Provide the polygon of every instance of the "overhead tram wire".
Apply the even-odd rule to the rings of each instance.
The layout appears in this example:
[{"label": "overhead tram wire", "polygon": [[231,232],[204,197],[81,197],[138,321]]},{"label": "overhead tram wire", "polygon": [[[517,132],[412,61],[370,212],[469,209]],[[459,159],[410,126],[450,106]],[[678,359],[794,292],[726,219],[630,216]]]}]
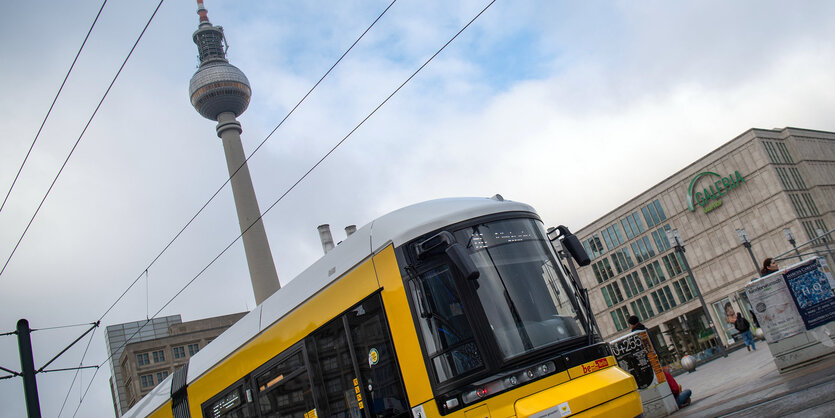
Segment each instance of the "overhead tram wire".
[{"label": "overhead tram wire", "polygon": [[38,139],[40,134],[56,103],[81,53],[107,2],[107,0],[104,0],[93,21],[67,72],[38,130],[23,160],[3,201],[0,205],[0,211],[1,213],[29,157],[34,146]]},{"label": "overhead tram wire", "polygon": [[321,83],[344,58],[375,25],[398,0],[393,0],[365,30],[313,86],[309,90],[297,103],[269,134],[265,138],[235,171],[214,193],[156,256],[151,262],[105,312],[99,319],[101,321],[119,302],[158,260],[218,195],[231,180],[247,163],[254,155],[271,137],[307,98]]},{"label": "overhead tram wire", "polygon": [[[78,376],[82,369],[77,369],[66,396],[64,400],[57,416],[60,417],[62,413],[67,402],[73,387]],[[79,363],[79,367],[82,367],[87,354],[93,339],[95,333],[95,329],[91,334],[90,338],[81,359]],[[99,365],[90,380],[91,383],[93,381],[100,367]],[[89,385],[88,388],[89,391]]]},{"label": "overhead tram wire", "polygon": [[[254,221],[242,232],[171,298],[152,316],[136,331],[132,335],[125,340],[128,341],[140,332],[150,321],[154,319],[184,291],[218,260],[230,248],[256,223],[288,194],[357,130],[424,68],[452,42],[490,7],[497,0],[491,0],[484,8],[454,35],[436,52],[428,59],[387,97],[376,107],[356,126],[327,153],[309,170],[274,202],[264,212],[259,218]],[[103,366],[113,357],[112,353],[109,357],[99,364],[99,369]],[[79,404],[79,408],[85,397],[87,392],[86,391]],[[119,347],[124,347],[128,343],[124,343]]]},{"label": "overhead tram wire", "polygon": [[74,152],[106,98],[128,61],[164,1],[160,0],[154,11],[135,42],[95,109],[89,119],[52,182],[36,210],[0,271],[0,278],[7,267],[43,205]]}]

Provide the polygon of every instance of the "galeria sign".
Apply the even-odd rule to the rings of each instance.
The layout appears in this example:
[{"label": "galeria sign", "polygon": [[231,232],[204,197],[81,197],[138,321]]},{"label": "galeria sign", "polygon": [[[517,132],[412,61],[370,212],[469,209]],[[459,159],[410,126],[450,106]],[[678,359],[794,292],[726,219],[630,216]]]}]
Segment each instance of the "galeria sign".
[{"label": "galeria sign", "polygon": [[[721,197],[736,189],[745,181],[742,175],[737,171],[727,176],[722,176],[713,172],[703,172],[696,175],[691,182],[688,188],[687,197],[687,203],[688,207],[691,212],[695,211],[696,204],[703,208],[703,212],[707,213],[721,206],[722,202]],[[707,178],[703,183],[702,190],[698,192],[697,184],[702,177]],[[712,183],[705,182],[712,179]]]}]

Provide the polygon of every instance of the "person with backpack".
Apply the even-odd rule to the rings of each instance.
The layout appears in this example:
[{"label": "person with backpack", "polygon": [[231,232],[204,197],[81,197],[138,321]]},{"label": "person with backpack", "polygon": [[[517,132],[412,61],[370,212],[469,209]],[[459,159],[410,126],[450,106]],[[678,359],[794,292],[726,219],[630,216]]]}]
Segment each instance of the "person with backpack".
[{"label": "person with backpack", "polygon": [[747,350],[750,351],[752,350],[756,351],[753,335],[750,328],[750,323],[740,314],[742,313],[737,313],[737,317],[734,324],[735,328],[739,331],[746,345]]}]

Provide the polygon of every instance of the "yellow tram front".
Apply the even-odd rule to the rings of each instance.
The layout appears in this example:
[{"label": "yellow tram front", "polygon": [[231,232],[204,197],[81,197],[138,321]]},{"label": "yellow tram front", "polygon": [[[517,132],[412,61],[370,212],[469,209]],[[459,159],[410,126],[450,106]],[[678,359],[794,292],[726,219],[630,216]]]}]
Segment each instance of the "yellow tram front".
[{"label": "yellow tram front", "polygon": [[[431,385],[432,399],[415,406],[413,397],[411,415],[417,418],[437,416],[492,417],[641,416],[642,408],[636,384],[630,375],[617,367],[608,344],[595,341],[588,308],[579,285],[557,259],[539,219],[532,213],[517,212],[492,215],[453,225],[428,233],[401,246],[396,251],[414,324],[391,324],[395,326],[413,326],[417,331],[426,372]],[[566,243],[567,253],[584,254],[575,237],[569,236],[575,241]]]}]

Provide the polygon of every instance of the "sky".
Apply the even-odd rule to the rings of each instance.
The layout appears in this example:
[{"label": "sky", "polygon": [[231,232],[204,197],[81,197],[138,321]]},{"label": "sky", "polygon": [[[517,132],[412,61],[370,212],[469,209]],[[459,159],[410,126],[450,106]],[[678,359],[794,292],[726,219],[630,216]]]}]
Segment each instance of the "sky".
[{"label": "sky", "polygon": [[[263,215],[280,282],[285,285],[323,254],[316,226],[330,223],[336,241],[344,240],[343,226],[364,224],[397,208],[434,198],[499,195],[534,206],[547,226],[563,224],[576,231],[749,129],[795,127],[835,132],[835,33],[833,1],[721,1],[679,2],[651,1],[497,1],[279,202],[279,197],[489,3],[483,0],[451,2],[399,0],[248,162]],[[107,358],[103,329],[108,325],[179,313],[185,321],[249,310],[255,306],[242,245],[238,241],[163,310],[159,310],[240,234],[230,187],[226,186],[160,258],[154,259],[229,177],[214,122],[202,118],[188,103],[188,83],[198,64],[192,34],[198,23],[194,1],[164,1],[74,152],[0,278],[0,334],[14,330],[19,318],[29,319],[38,368],[85,331],[85,327],[47,328],[94,322],[104,315],[101,327],[54,362],[50,368],[76,367],[90,341],[84,365],[102,364]],[[387,5],[389,1],[296,1],[205,0],[211,22],[225,27],[229,60],[246,74],[254,91],[249,108],[240,118],[244,150],[250,154]],[[0,192],[5,196],[101,3],[96,1],[50,2],[0,2],[0,38],[5,40],[0,68],[0,118],[5,131],[0,140]],[[105,7],[0,215],[0,262],[5,263],[108,86],[158,2],[111,2]],[[37,375],[43,416],[113,416],[107,365],[97,373],[86,369],[73,384],[73,371]],[[0,400],[6,417],[26,416],[21,378],[0,380]],[[20,371],[16,337],[0,336],[0,366]],[[137,283],[111,311],[107,309],[138,278]]]}]

